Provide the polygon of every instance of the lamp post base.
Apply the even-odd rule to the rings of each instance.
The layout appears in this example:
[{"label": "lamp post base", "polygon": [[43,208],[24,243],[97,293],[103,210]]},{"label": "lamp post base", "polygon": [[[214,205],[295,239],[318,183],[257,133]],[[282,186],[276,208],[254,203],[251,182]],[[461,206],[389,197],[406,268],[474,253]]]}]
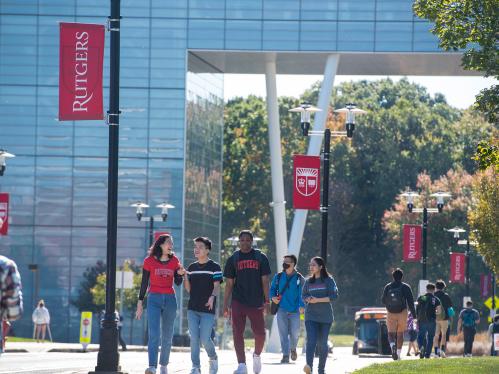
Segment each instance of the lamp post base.
[{"label": "lamp post base", "polygon": [[118,330],[116,322],[113,315],[111,318],[106,319],[106,317],[101,321],[100,338],[100,343],[97,361],[97,365],[94,371],[89,372],[89,374],[127,374],[121,371],[121,367],[119,364],[118,341]]}]

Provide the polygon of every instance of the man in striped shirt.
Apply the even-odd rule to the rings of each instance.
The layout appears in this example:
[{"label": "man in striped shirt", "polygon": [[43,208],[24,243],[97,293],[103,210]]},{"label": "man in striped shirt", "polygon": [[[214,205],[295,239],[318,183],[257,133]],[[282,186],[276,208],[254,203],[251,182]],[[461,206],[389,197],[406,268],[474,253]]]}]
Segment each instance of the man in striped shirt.
[{"label": "man in striped shirt", "polygon": [[201,366],[200,363],[200,344],[203,345],[209,357],[209,374],[217,374],[218,366],[217,356],[212,338],[212,332],[215,322],[216,299],[220,289],[220,285],[223,280],[222,272],[220,265],[209,258],[209,254],[212,244],[210,240],[206,237],[198,237],[194,239],[194,254],[197,261],[189,265],[184,280],[184,286],[186,291],[190,293],[187,316],[190,336],[192,369],[190,374],[199,374]]}]

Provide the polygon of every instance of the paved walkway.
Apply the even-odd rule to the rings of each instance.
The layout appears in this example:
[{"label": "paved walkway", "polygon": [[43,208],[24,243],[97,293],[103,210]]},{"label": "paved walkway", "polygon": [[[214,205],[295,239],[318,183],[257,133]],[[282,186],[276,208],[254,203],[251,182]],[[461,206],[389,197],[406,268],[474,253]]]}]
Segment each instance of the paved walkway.
[{"label": "paved walkway", "polygon": [[[10,342],[7,352],[0,356],[0,374],[12,374],[16,373],[29,374],[52,374],[56,373],[69,374],[83,374],[93,370],[97,362],[97,351],[81,353],[81,344],[47,343],[16,343]],[[326,373],[342,374],[351,373],[355,370],[374,363],[389,362],[392,358],[370,355],[352,356],[350,347],[336,347],[333,354],[328,357]],[[301,373],[305,362],[305,355],[299,355],[297,362],[284,365],[280,364],[281,354],[263,353],[262,358],[263,368],[261,374]],[[132,374],[143,374],[147,363],[147,353],[143,346],[130,346],[130,351],[120,352],[120,362],[123,371]],[[189,374],[191,367],[190,354],[188,348],[175,348],[170,357],[169,374]],[[218,350],[219,360],[219,374],[232,374],[236,367],[235,353],[230,350]],[[206,354],[202,351],[202,373],[208,373],[208,364]],[[252,356],[250,351],[247,351],[248,373],[252,374]],[[98,345],[90,345],[90,349],[98,349]],[[317,365],[317,359],[313,362]]]}]

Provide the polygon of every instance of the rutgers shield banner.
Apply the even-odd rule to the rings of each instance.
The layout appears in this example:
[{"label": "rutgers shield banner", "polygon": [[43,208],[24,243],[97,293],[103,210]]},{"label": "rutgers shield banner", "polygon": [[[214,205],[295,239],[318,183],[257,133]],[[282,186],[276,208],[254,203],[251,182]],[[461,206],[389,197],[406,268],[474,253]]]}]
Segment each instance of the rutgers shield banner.
[{"label": "rutgers shield banner", "polygon": [[9,209],[9,194],[7,193],[0,193],[0,235],[7,235],[8,231]]},{"label": "rutgers shield banner", "polygon": [[316,156],[295,155],[293,159],[294,167],[294,181],[293,204],[293,209],[301,209],[320,210],[320,157]]},{"label": "rutgers shield banner", "polygon": [[421,258],[421,245],[422,229],[420,225],[413,225],[403,224],[403,262],[419,262]]}]

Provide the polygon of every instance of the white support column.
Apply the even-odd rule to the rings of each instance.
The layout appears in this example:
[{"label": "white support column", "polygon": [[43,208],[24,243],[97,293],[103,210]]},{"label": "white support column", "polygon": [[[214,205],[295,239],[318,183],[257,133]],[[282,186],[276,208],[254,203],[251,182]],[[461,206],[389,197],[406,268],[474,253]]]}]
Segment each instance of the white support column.
[{"label": "white support column", "polygon": [[281,145],[281,139],[277,96],[276,79],[276,65],[275,58],[266,61],[266,70],[265,68],[267,97],[266,102],[267,106],[269,133],[269,141],[271,165],[272,189],[272,197],[273,201],[270,206],[273,206],[277,265],[281,262],[282,257],[287,253],[287,232],[285,210],[282,160]]},{"label": "white support column", "polygon": [[[319,95],[317,106],[321,111],[316,113],[313,128],[314,131],[322,131],[325,129],[325,125],[328,114],[330,98],[339,61],[339,55],[335,54],[328,55],[324,73],[324,77]],[[295,210],[295,212],[289,242],[289,253],[299,256],[300,249],[304,231],[308,210]],[[310,137],[310,141],[307,153],[307,155],[319,155],[320,153],[323,138],[319,136]]]},{"label": "white support column", "polygon": [[[270,204],[273,208],[274,218],[277,268],[279,270],[282,258],[287,252],[287,232],[285,210],[283,175],[280,128],[276,82],[276,67],[275,56],[266,60],[265,71],[266,81],[267,101],[266,99],[269,128],[269,142],[271,163],[272,191],[273,202]],[[276,353],[280,352],[280,346],[277,325],[274,317],[271,333],[267,343],[267,351]]]}]

